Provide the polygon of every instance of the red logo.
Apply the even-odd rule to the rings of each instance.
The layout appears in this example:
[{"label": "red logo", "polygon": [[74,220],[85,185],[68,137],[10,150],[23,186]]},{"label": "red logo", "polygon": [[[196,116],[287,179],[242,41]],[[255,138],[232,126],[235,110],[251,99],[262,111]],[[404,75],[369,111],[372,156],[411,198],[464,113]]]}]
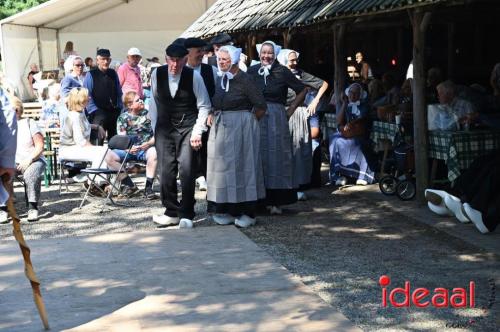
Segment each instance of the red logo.
[{"label": "red logo", "polygon": [[[468,288],[453,288],[451,291],[445,288],[436,288],[432,291],[422,287],[412,290],[410,281],[405,282],[404,288],[398,287],[388,290],[387,286],[391,284],[391,278],[383,274],[379,279],[379,283],[382,288],[382,306],[387,307],[388,300],[392,306],[397,308],[404,307],[410,307],[412,304],[417,307],[424,308],[431,305],[437,308],[446,308],[450,306],[454,308],[471,308],[475,307],[475,282],[470,280]],[[398,298],[400,302],[395,299],[398,294]]]}]

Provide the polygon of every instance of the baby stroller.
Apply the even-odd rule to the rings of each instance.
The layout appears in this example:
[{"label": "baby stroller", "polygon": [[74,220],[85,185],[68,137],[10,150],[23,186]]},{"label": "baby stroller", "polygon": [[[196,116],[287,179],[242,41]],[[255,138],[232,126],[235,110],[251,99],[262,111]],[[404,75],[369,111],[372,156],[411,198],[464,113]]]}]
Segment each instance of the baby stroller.
[{"label": "baby stroller", "polygon": [[402,126],[400,127],[400,131],[394,142],[393,164],[391,168],[391,173],[382,177],[379,182],[379,187],[382,193],[386,195],[395,195],[402,200],[406,201],[414,198],[416,193],[416,189],[414,175],[415,165],[414,146],[406,142],[405,143]]}]

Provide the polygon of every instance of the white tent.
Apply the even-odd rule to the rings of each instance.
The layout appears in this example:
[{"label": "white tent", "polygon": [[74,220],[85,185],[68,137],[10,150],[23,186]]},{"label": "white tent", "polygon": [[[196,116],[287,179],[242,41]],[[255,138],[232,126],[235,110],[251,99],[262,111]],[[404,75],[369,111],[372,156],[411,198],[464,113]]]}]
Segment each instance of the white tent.
[{"label": "white tent", "polygon": [[41,70],[53,70],[58,68],[58,64],[67,41],[72,41],[76,52],[83,57],[94,57],[98,48],[110,48],[113,59],[123,62],[130,47],[138,47],[145,58],[156,56],[162,59],[167,45],[181,34],[213,4],[216,0],[51,0],[43,4],[0,21],[1,49],[4,76],[19,92],[20,96],[24,99],[30,96],[27,79],[30,63],[37,63]]}]

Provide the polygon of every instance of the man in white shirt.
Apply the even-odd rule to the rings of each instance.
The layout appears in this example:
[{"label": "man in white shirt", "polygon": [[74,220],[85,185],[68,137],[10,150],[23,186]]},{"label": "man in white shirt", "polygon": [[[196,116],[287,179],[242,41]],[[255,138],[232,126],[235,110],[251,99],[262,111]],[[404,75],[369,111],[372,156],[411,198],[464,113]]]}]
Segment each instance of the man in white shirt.
[{"label": "man in white shirt", "polygon": [[[188,50],[182,45],[174,43],[168,46],[166,50],[166,57],[167,65],[159,67],[151,74],[151,91],[152,95],[149,112],[151,119],[152,126],[155,132],[155,141],[159,164],[161,195],[162,203],[166,209],[164,215],[153,216],[153,221],[161,226],[178,225],[184,228],[191,228],[193,225],[195,197],[194,199],[196,167],[195,163],[195,152],[202,147],[202,135],[207,129],[206,120],[211,107],[210,99],[201,75],[192,69],[185,66],[187,59]],[[180,203],[177,198],[177,173],[179,173],[182,187],[182,199]]]}]

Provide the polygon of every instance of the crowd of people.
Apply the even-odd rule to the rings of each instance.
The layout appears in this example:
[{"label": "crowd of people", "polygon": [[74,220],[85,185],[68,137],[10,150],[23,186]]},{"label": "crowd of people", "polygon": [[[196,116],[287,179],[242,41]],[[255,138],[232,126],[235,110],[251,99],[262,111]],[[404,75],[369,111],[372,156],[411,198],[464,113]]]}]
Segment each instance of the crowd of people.
[{"label": "crowd of people", "polygon": [[[300,52],[283,48],[269,40],[257,45],[258,61],[247,64],[247,58],[226,33],[213,38],[210,43],[198,38],[178,38],[166,48],[166,62],[163,66],[157,57],[148,59],[148,65],[143,67],[141,51],[135,47],[129,48],[124,64],[113,64],[109,49],[97,49],[96,59],[80,57],[70,41],[66,46],[62,63],[66,74],[60,83],[53,83],[37,93],[45,96],[40,121],[21,119],[22,103],[14,97],[9,101],[18,117],[18,152],[15,159],[17,170],[24,176],[30,209],[27,220],[37,221],[40,196],[40,181],[46,166],[43,156],[43,139],[40,128],[61,128],[59,159],[91,163],[91,167],[107,167],[117,171],[124,159],[145,164],[146,182],[143,194],[146,199],[158,199],[153,189],[154,179],[159,178],[160,196],[165,213],[153,216],[153,222],[163,226],[193,227],[196,186],[207,191],[208,210],[214,222],[221,225],[234,224],[242,228],[254,225],[258,213],[283,214],[283,206],[307,199],[306,189],[321,185],[321,154],[320,113],[340,94],[342,102],[336,109],[337,130],[326,138],[330,161],[330,183],[342,186],[347,184],[364,185],[374,183],[379,166],[369,135],[372,120],[387,116],[380,113],[380,109],[392,109],[394,113],[411,114],[412,100],[412,73],[411,64],[403,84],[399,85],[392,73],[384,73],[379,80],[374,77],[371,67],[359,51],[355,56],[356,61],[347,70],[351,81],[344,91],[330,92],[328,82],[301,69],[298,65]],[[431,68],[428,73],[426,96],[428,104],[437,103],[450,109],[463,127],[479,125],[489,114],[481,109],[497,109],[498,98],[487,96],[478,86],[464,87],[444,79],[439,68]],[[126,135],[133,138],[134,144],[130,150],[109,150],[102,145],[116,135]],[[121,177],[121,195],[132,196],[140,191],[131,178]],[[500,71],[497,65],[490,80],[496,95],[500,89]],[[107,191],[106,182],[97,182],[98,190],[89,189],[94,196]],[[36,88],[37,69],[33,65],[27,79]],[[471,213],[487,213],[470,205]],[[182,191],[182,200],[178,199],[178,185]],[[0,215],[0,222],[6,222],[6,216]]]}]

